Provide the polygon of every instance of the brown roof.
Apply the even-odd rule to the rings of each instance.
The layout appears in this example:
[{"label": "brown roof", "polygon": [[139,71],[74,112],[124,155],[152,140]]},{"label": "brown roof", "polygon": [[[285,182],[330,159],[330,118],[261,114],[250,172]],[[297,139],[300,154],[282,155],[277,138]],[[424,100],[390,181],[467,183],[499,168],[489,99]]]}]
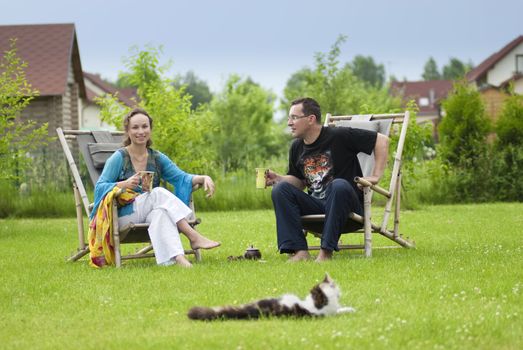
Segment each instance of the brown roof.
[{"label": "brown roof", "polygon": [[504,57],[511,51],[521,43],[523,42],[523,34],[513,40],[505,46],[500,50],[490,56],[475,68],[471,70],[471,71],[467,73],[466,77],[469,81],[473,81],[477,80],[482,76],[488,72],[494,65]]},{"label": "brown roof", "polygon": [[403,82],[398,81],[391,83],[391,93],[396,96],[401,96],[404,103],[405,103],[414,98],[419,105],[419,98],[424,97],[429,99],[429,106],[419,106],[419,114],[435,113],[438,109],[437,102],[447,97],[448,93],[452,88],[453,81],[449,80],[433,80],[429,81]]},{"label": "brown roof", "polygon": [[[89,79],[92,83],[105,92],[105,93],[114,95],[117,94],[118,99],[123,103],[129,107],[133,107],[136,106],[136,102],[138,100],[136,88],[132,88],[118,89],[113,85],[103,80],[99,74],[94,74],[86,72],[83,72],[85,78]],[[88,101],[93,102],[95,97],[97,97],[97,94],[86,87],[87,93],[87,97]]]},{"label": "brown roof", "polygon": [[71,64],[75,79],[79,85],[81,97],[85,97],[85,89],[82,74],[80,57],[74,23],[66,24],[11,25],[0,26],[0,53],[2,54],[10,48],[10,39],[16,38],[17,55],[27,63],[26,74],[27,81],[43,96],[63,95],[66,91],[69,68]]}]

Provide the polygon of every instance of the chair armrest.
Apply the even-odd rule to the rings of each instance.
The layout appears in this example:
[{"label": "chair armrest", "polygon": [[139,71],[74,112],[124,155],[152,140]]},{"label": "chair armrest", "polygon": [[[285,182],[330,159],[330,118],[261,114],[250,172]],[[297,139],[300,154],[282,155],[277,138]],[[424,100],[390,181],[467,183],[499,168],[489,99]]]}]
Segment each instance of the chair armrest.
[{"label": "chair armrest", "polygon": [[379,186],[375,185],[364,179],[359,177],[355,177],[354,180],[357,183],[364,187],[370,187],[372,190],[385,196],[389,199],[391,195],[390,192]]}]

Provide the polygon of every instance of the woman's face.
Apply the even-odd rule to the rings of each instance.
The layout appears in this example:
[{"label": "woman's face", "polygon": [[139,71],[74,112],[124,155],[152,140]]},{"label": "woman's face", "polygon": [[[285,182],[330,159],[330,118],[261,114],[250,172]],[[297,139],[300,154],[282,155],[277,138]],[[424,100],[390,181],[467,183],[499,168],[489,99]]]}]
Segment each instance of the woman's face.
[{"label": "woman's face", "polygon": [[129,120],[128,128],[127,132],[130,140],[132,144],[141,145],[146,145],[148,140],[150,139],[150,132],[151,132],[149,119],[146,115],[142,114],[137,114],[132,116]]}]

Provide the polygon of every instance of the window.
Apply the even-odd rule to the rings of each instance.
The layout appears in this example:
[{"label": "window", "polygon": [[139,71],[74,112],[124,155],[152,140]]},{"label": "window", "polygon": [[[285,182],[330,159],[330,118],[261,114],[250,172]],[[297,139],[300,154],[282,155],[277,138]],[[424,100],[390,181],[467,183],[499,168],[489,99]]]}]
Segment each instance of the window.
[{"label": "window", "polygon": [[420,107],[424,107],[429,106],[429,99],[426,97],[421,97],[419,100],[419,105]]},{"label": "window", "polygon": [[516,55],[516,73],[523,73],[523,55]]}]

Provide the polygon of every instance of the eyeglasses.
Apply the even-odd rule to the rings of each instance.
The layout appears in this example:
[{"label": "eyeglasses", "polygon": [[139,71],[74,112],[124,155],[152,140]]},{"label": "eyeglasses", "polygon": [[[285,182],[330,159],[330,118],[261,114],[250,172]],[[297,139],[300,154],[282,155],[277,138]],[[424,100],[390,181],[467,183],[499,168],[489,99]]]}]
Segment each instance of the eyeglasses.
[{"label": "eyeglasses", "polygon": [[288,117],[288,120],[296,121],[296,120],[308,117],[311,115],[306,115],[300,116],[292,115]]}]

